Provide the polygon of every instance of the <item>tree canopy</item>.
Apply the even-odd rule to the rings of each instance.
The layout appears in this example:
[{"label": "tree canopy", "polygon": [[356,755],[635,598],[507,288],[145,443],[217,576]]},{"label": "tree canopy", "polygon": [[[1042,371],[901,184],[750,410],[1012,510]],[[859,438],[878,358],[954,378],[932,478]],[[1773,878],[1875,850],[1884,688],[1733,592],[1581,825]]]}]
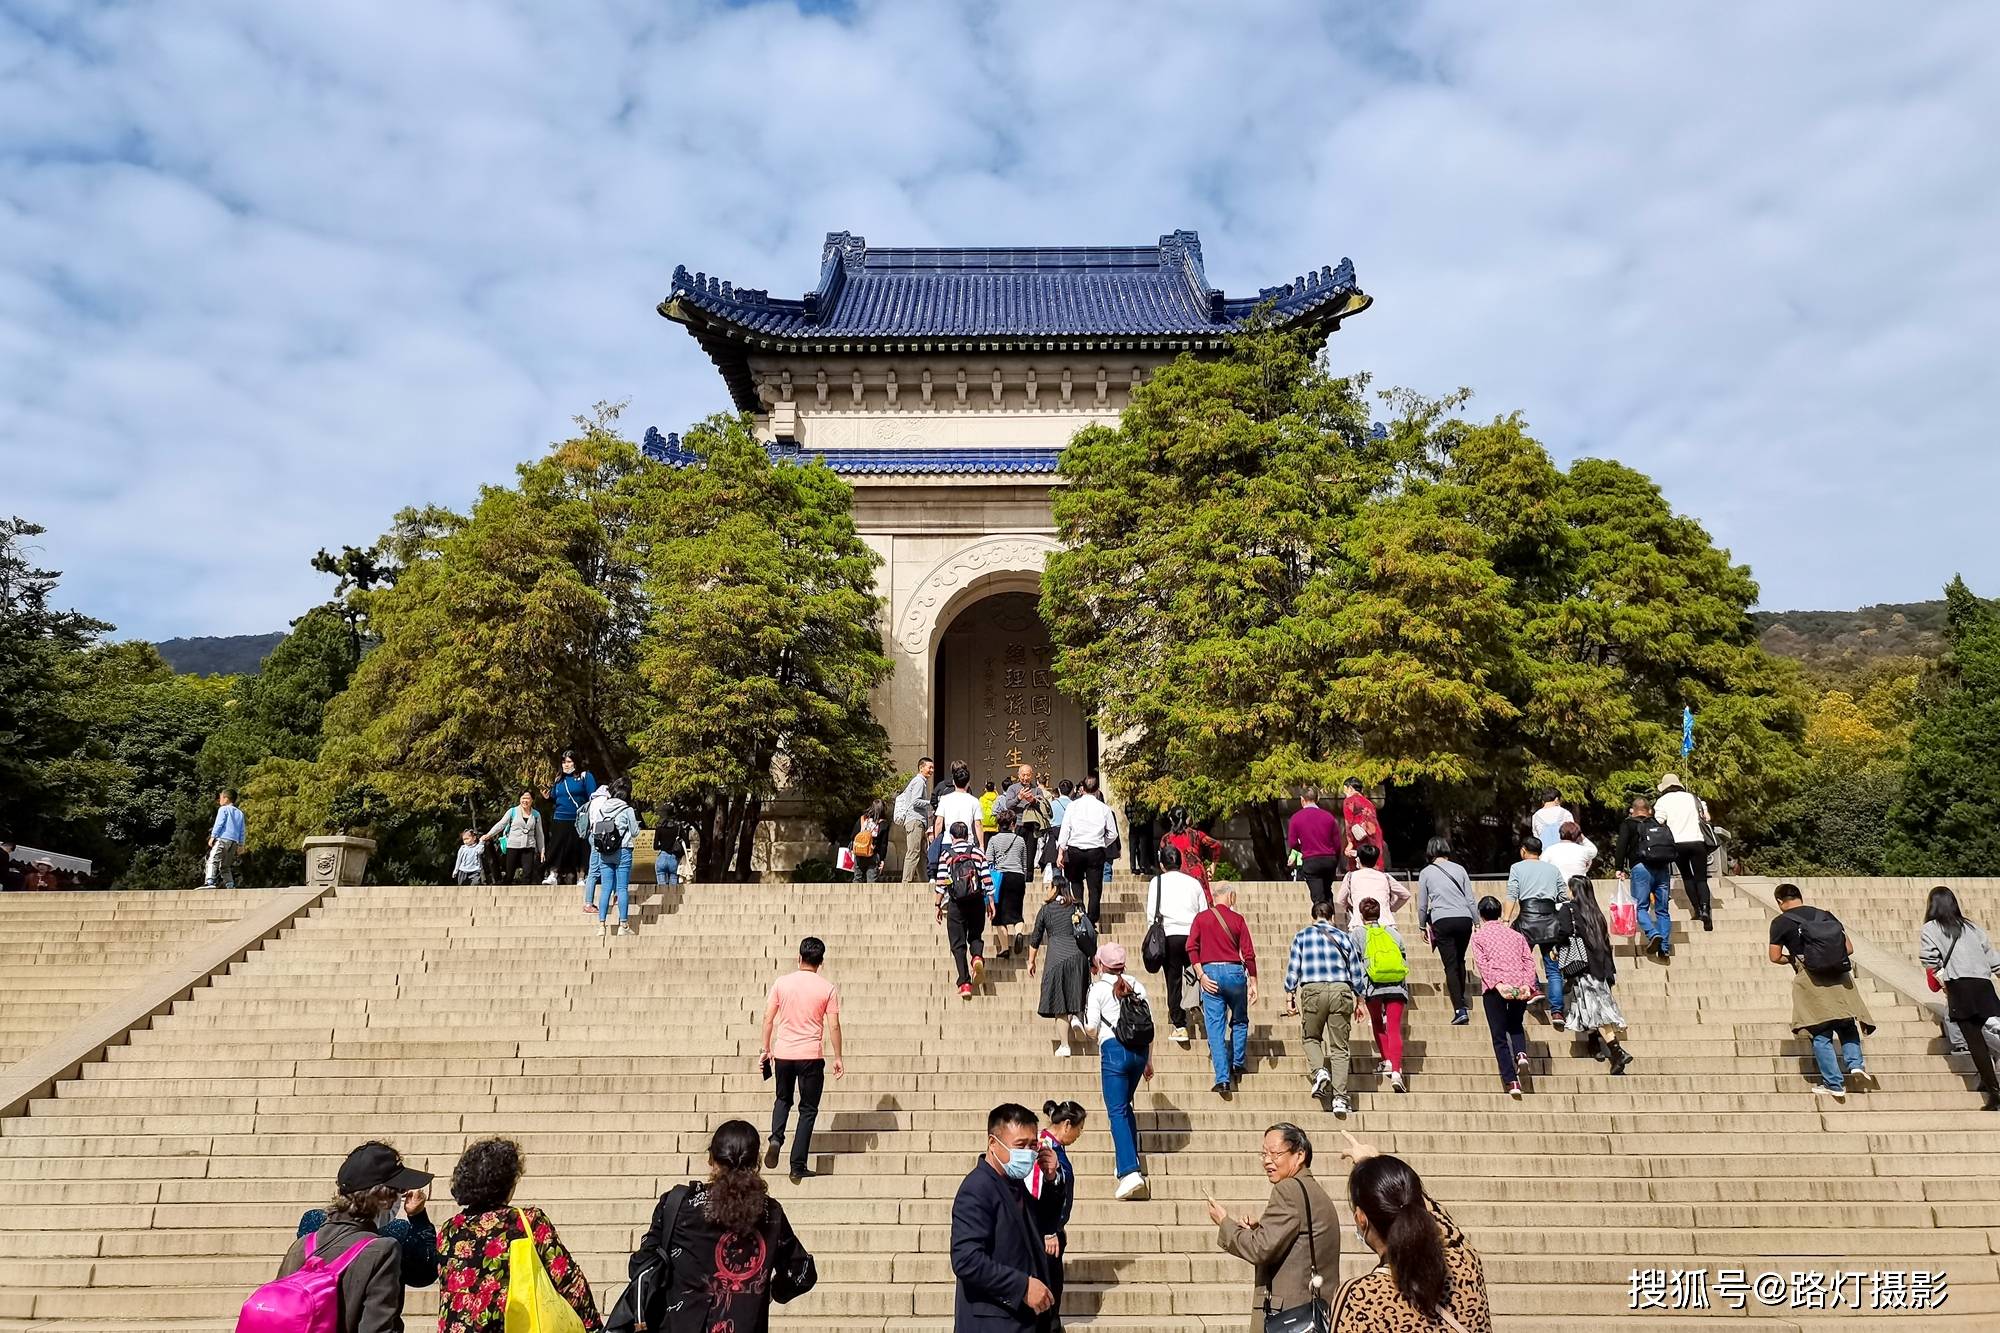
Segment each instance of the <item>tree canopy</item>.
[{"label": "tree canopy", "polygon": [[1947,654],[1941,666],[1943,693],[1910,733],[1907,770],[1898,796],[1889,812],[1885,867],[1892,874],[1990,875],[2000,853],[2000,608],[1973,593],[1960,577],[1945,588]]}]

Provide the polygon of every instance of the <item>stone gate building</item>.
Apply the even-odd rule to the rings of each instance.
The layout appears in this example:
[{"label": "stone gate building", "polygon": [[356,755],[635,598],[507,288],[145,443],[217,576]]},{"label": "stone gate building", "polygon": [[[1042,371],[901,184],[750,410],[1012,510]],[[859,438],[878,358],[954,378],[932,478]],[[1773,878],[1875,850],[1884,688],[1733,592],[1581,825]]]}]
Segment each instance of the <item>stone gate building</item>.
[{"label": "stone gate building", "polygon": [[[1280,323],[1328,334],[1369,305],[1349,260],[1239,298],[1209,286],[1196,233],[1177,230],[1147,247],[882,249],[844,231],[827,235],[816,287],[790,300],[679,267],[659,313],[687,328],[721,371],[737,408],[754,414],[758,433],[775,457],[820,457],[854,486],[856,526],[880,557],[885,645],[896,666],[876,701],[897,770],[908,771],[922,753],[969,760],[979,782],[1024,759],[1057,776],[1077,776],[1096,763],[1096,737],[1089,718],[1051,682],[1049,638],[1035,610],[1044,559],[1056,546],[1050,502],[1061,451],[1081,426],[1115,422],[1143,377],[1184,352],[1212,351],[1259,306],[1269,303]],[[648,450],[666,461],[685,461],[673,439],[648,432]],[[771,848],[772,868],[787,869],[784,849]]]}]

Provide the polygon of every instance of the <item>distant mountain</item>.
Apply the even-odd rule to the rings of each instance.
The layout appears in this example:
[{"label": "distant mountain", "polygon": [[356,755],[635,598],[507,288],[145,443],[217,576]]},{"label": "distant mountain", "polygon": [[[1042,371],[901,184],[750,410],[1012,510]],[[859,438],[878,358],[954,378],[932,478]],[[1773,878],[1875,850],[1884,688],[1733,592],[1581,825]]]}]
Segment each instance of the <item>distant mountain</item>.
[{"label": "distant mountain", "polygon": [[1896,656],[1937,657],[1944,648],[1945,601],[1938,600],[1903,604],[1881,604],[1850,611],[1790,611],[1753,613],[1752,618],[1765,650],[1822,668],[1857,667],[1872,659]]},{"label": "distant mountain", "polygon": [[255,674],[259,669],[262,661],[287,635],[281,632],[267,634],[206,637],[175,638],[154,645],[176,672],[201,675]]}]

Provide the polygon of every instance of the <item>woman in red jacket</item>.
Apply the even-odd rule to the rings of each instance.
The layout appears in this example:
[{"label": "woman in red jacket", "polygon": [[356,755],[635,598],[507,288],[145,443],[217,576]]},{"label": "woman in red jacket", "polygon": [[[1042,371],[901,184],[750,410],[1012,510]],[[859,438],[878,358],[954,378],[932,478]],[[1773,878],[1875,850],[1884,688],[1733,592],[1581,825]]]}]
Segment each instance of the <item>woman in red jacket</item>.
[{"label": "woman in red jacket", "polygon": [[1346,793],[1342,808],[1342,820],[1347,832],[1347,855],[1350,869],[1360,866],[1358,851],[1361,846],[1372,844],[1378,851],[1375,869],[1388,870],[1389,861],[1378,812],[1372,800],[1366,795],[1358,777],[1345,780]]},{"label": "woman in red jacket", "polygon": [[1198,879],[1206,891],[1210,887],[1209,865],[1220,858],[1224,848],[1218,841],[1190,823],[1185,809],[1177,807],[1168,811],[1165,817],[1169,831],[1161,840],[1161,847],[1173,846],[1180,854],[1182,871]]}]

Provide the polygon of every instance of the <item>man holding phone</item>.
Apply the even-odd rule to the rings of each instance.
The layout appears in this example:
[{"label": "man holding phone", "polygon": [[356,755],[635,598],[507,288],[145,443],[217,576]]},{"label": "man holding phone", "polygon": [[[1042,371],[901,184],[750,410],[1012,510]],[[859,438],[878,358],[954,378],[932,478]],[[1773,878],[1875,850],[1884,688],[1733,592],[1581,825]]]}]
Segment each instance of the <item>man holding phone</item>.
[{"label": "man holding phone", "polygon": [[765,1156],[765,1168],[775,1168],[785,1141],[787,1125],[795,1095],[799,1103],[798,1135],[792,1147],[790,1177],[794,1185],[815,1174],[809,1167],[810,1142],[827,1069],[823,1047],[830,1040],[833,1056],[831,1071],[836,1080],[844,1076],[838,990],[819,973],[827,952],[823,940],[808,936],[799,943],[799,969],[778,979],[771,989],[764,1017],[759,1067],[766,1078],[776,1078],[772,1125]]}]

